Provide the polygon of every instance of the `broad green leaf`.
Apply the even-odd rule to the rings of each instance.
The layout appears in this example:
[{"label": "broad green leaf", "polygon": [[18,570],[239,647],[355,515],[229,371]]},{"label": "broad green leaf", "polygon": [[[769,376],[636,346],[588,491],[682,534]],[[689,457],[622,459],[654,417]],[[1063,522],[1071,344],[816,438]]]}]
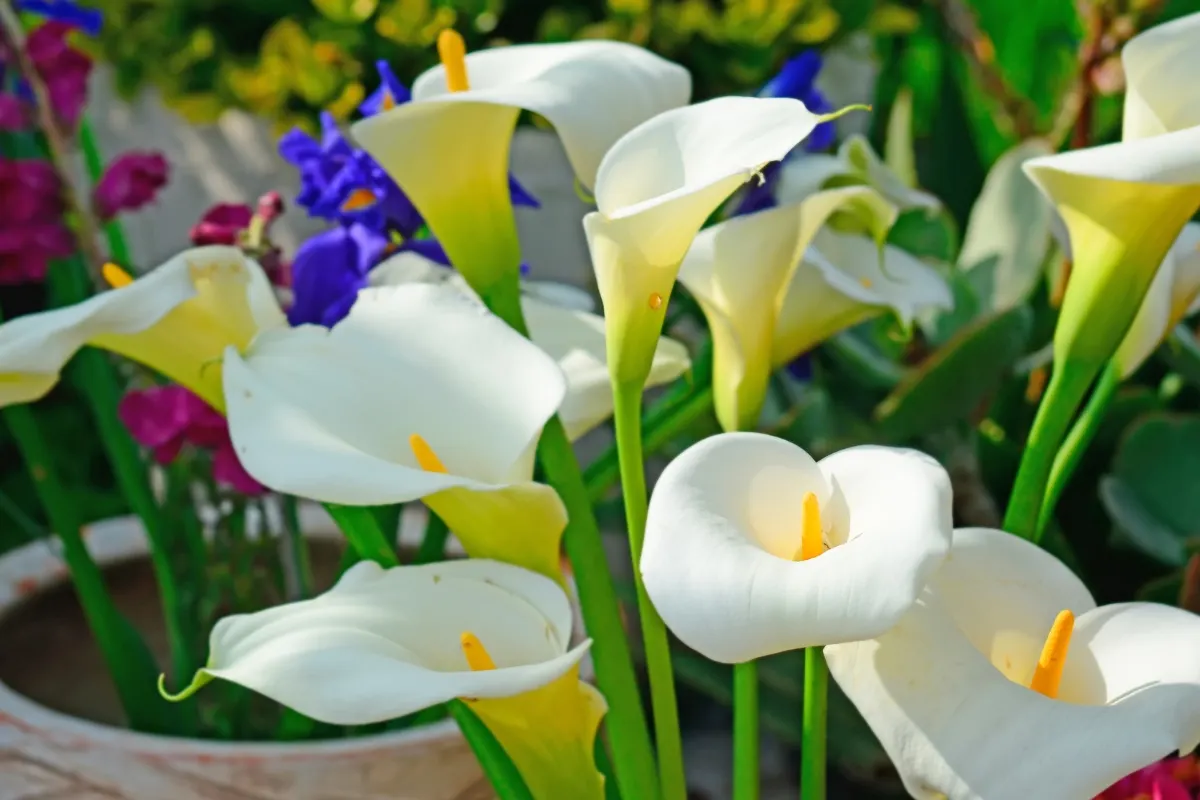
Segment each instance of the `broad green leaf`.
[{"label": "broad green leaf", "polygon": [[1022,170],[1022,163],[1031,158],[1052,153],[1051,147],[1043,140],[1033,138],[1005,152],[989,171],[978,199],[972,208],[958,259],[959,268],[969,275],[989,308],[999,311],[1017,306],[1027,299],[1042,276],[1046,255],[1051,243],[1052,208]]},{"label": "broad green leaf", "polygon": [[944,428],[968,417],[985,401],[1024,350],[1032,329],[1032,314],[1028,308],[1020,307],[1003,313],[983,318],[961,330],[939,350],[914,369],[876,409],[875,417],[885,433],[893,437],[903,439]]},{"label": "broad green leaf", "polygon": [[1156,560],[1172,566],[1182,566],[1186,559],[1186,552],[1181,538],[1146,509],[1133,489],[1121,479],[1111,475],[1105,475],[1099,483],[1099,496],[1106,510],[1115,524],[1131,545]]}]

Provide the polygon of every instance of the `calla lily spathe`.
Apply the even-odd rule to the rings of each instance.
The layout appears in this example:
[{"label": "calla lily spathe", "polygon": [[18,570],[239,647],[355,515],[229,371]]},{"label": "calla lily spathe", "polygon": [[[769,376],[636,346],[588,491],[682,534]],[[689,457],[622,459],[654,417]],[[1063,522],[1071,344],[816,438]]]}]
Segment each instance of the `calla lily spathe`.
[{"label": "calla lily spathe", "polygon": [[455,698],[463,698],[492,730],[524,776],[536,800],[550,800],[567,796],[601,800],[604,780],[595,770],[592,754],[594,735],[607,706],[596,690],[578,679],[579,664],[591,640],[569,649],[572,619],[569,603],[561,588],[545,577],[508,564],[475,559],[387,569],[364,561],[350,568],[332,589],[313,599],[221,619],[211,633],[208,663],[177,698],[187,697],[215,678],[245,686],[319,721],[340,725],[360,725],[391,720]]},{"label": "calla lily spathe", "polygon": [[472,53],[464,58],[468,90],[450,91],[445,65],[425,71],[413,84],[412,101],[354,124],[350,133],[407,193],[452,261],[477,291],[483,291],[519,266],[519,250],[508,181],[509,148],[520,110],[525,109],[539,114],[555,126],[579,181],[586,187],[593,187],[602,155],[623,134],[658,113],[687,103],[691,92],[690,74],[682,67],[631,44],[603,41],[501,47]]},{"label": "calla lily spathe", "polygon": [[1162,263],[1130,328],[1114,356],[1122,378],[1130,376],[1140,366],[1184,317],[1197,310],[1197,300],[1200,295],[1200,224],[1188,223]]},{"label": "calla lily spathe", "polygon": [[[737,663],[783,651],[874,636],[887,630],[906,613],[949,549],[951,530],[951,486],[946,472],[931,458],[915,451],[871,446],[849,448],[818,461],[788,441],[757,433],[725,433],[697,443],[673,461],[660,477],[652,495],[640,568],[647,592],[668,627],[686,644],[716,662]],[[799,562],[802,526],[813,502],[819,507],[817,554]]]},{"label": "calla lily spathe", "polygon": [[943,203],[935,196],[918,188],[908,186],[875,152],[863,135],[852,135],[843,142],[836,154],[810,154],[789,159],[781,166],[775,198],[781,203],[791,203],[810,196],[824,187],[832,180],[857,182],[874,188],[900,211],[920,209],[929,214],[940,209]]},{"label": "calla lily spathe", "polygon": [[600,164],[595,187],[596,210],[583,219],[606,319],[610,371],[615,382],[636,384],[648,374],[668,302],[681,263],[706,218],[738,188],[769,163],[783,158],[823,120],[797,100],[778,98],[725,97],[665,112],[632,130],[613,145]]},{"label": "calla lily spathe", "polygon": [[[891,630],[875,639],[824,648],[831,674],[860,711],[896,765],[911,796],[925,800],[1025,800],[1029,798],[1090,799],[1122,777],[1174,751],[1190,752],[1200,741],[1200,617],[1177,608],[1145,602],[1097,607],[1084,585],[1056,558],[1023,539],[997,529],[958,529],[949,556],[911,611]],[[1076,615],[1055,700],[1029,688],[1047,636],[1063,610]]]},{"label": "calla lily spathe", "polygon": [[1193,14],[1142,32],[1128,43],[1121,54],[1127,83],[1122,142],[1030,159],[1024,169],[1056,207],[1068,231],[1074,264],[1055,334],[1055,354],[1060,361],[1069,357],[1096,370],[1110,357],[1130,325],[1158,267],[1185,224],[1200,205],[1200,84],[1194,78],[1200,63],[1200,14]]},{"label": "calla lily spathe", "polygon": [[773,338],[789,285],[817,231],[839,210],[857,212],[881,242],[895,217],[895,209],[868,187],[850,187],[811,194],[797,202],[731,218],[698,232],[680,267],[678,279],[701,304],[713,339],[714,405],[718,420],[726,431],[753,429],[758,422],[772,365]]},{"label": "calla lily spathe", "polygon": [[[612,416],[613,402],[606,359],[604,318],[590,312],[594,303],[585,291],[563,284],[538,281],[524,281],[521,304],[531,341],[556,360],[566,378],[566,393],[558,412],[569,439],[576,441]],[[374,285],[395,285],[417,281],[445,283],[475,296],[461,276],[414,253],[401,253],[380,264],[370,275]],[[686,347],[673,339],[660,337],[646,388],[668,383],[689,370],[691,362]]]},{"label": "calla lily spathe", "polygon": [[536,445],[543,425],[555,414],[565,395],[565,378],[555,361],[471,298],[449,286],[410,284],[362,290],[348,316],[331,329],[309,326],[263,333],[246,353],[226,352],[224,382],[231,436],[241,462],[256,480],[278,491],[341,505],[380,505],[423,499],[456,533],[471,556],[508,561],[551,576],[559,576],[559,543],[567,515],[555,490],[531,480]]},{"label": "calla lily spathe", "polygon": [[56,385],[63,365],[85,344],[106,349],[139,362],[192,390],[216,409],[223,409],[221,355],[229,348],[244,352],[260,332],[287,326],[263,270],[235,247],[207,246],[184,251],[144,276],[72,306],[24,316],[0,325],[0,405],[36,401]]}]

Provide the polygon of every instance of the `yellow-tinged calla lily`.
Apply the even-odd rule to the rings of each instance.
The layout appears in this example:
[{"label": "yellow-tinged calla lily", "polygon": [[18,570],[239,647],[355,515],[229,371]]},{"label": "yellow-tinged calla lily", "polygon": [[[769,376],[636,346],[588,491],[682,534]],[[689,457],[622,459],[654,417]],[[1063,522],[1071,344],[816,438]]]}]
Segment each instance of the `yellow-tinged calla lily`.
[{"label": "yellow-tinged calla lily", "polygon": [[1196,310],[1197,300],[1200,295],[1200,224],[1188,223],[1160,267],[1132,324],[1114,357],[1122,378],[1127,377],[1135,371],[1185,316]]},{"label": "yellow-tinged calla lily", "polygon": [[416,206],[458,270],[481,292],[510,273],[515,277],[520,258],[508,180],[509,148],[520,110],[534,111],[555,126],[580,183],[591,188],[603,154],[620,136],[657,113],[686,104],[692,88],[687,70],[634,45],[609,40],[500,47],[465,55],[443,48],[445,64],[426,71],[414,83],[411,101],[356,123],[350,134],[389,173]]},{"label": "yellow-tinged calla lily", "polygon": [[[577,288],[552,282],[524,281],[521,302],[531,341],[556,360],[566,377],[567,390],[558,414],[570,440],[575,441],[612,416],[613,401],[606,358],[604,318],[591,312],[594,304],[589,294]],[[474,296],[468,284],[456,273],[415,253],[405,252],[391,257],[372,271],[370,279],[374,285],[394,285],[413,282],[439,282],[448,284]],[[660,337],[646,388],[668,383],[686,372],[691,363],[686,347],[673,339]]]},{"label": "yellow-tinged calla lily", "polygon": [[950,309],[953,305],[953,296],[944,278],[932,267],[898,247],[885,244],[881,253],[877,244],[866,236],[836,233],[827,228],[818,232],[790,282],[778,317],[772,347],[772,366],[782,366],[836,333],[860,322],[890,311],[908,325],[923,312],[932,309]]},{"label": "yellow-tinged calla lily", "polygon": [[471,556],[504,560],[559,578],[559,544],[567,517],[556,491],[532,480],[535,449],[542,428],[560,406],[567,386],[562,371],[553,359],[461,291],[445,285],[409,284],[362,290],[348,316],[331,329],[309,326],[263,333],[245,353],[225,353],[224,386],[231,438],[242,464],[256,480],[275,490],[324,502],[355,506],[399,503],[421,499],[447,523]]},{"label": "yellow-tinged calla lily", "polygon": [[737,432],[716,435],[695,444],[668,465],[656,485],[650,501],[645,542],[639,566],[647,592],[665,623],[683,642],[712,660],[735,664],[782,651],[870,637],[884,632],[906,613],[949,551],[951,532],[951,487],[948,475],[932,458],[912,450],[872,446],[852,447],[817,461],[787,440],[756,433]]},{"label": "yellow-tinged calla lily", "polygon": [[726,431],[753,429],[757,423],[766,394],[777,322],[794,275],[815,235],[829,217],[840,210],[858,214],[881,241],[896,216],[895,208],[870,188],[859,186],[816,193],[793,203],[730,219],[701,231],[695,238],[679,270],[678,278],[700,304],[708,321],[714,348],[714,405],[718,420]]},{"label": "yellow-tinged calla lily", "polygon": [[725,97],[665,112],[632,130],[613,145],[600,164],[595,186],[597,210],[584,217],[584,226],[605,312],[610,373],[616,382],[636,384],[648,375],[670,295],[681,263],[704,222],[727,197],[769,163],[781,159],[822,120],[796,99]]},{"label": "yellow-tinged calla lily", "polygon": [[332,589],[313,599],[221,619],[211,633],[208,663],[175,699],[189,696],[215,678],[245,686],[319,721],[340,725],[360,725],[390,720],[456,698],[463,698],[496,736],[525,779],[536,800],[602,800],[604,783],[593,762],[593,741],[607,704],[597,690],[578,679],[579,664],[591,640],[569,649],[572,619],[568,598],[557,584],[542,576],[509,564],[475,559],[384,569],[372,562],[360,562],[348,570]]},{"label": "yellow-tinged calla lily", "polygon": [[104,273],[114,287],[76,305],[24,316],[0,325],[0,406],[40,399],[57,383],[62,366],[83,346],[89,345],[106,349],[142,363],[194,391],[216,409],[223,409],[221,356],[229,348],[244,352],[260,332],[287,326],[264,271],[235,247],[209,246],[184,251],[136,281],[111,264]]},{"label": "yellow-tinged calla lily", "polygon": [[1121,56],[1128,86],[1124,110],[1123,139],[1118,143],[1030,159],[1023,168],[1055,205],[1068,231],[1074,264],[1054,338],[1056,361],[1071,360],[1097,370],[1113,353],[1133,319],[1157,269],[1186,222],[1200,206],[1200,83],[1194,79],[1200,64],[1200,14],[1194,14],[1147,30],[1130,40]]},{"label": "yellow-tinged calla lily", "polygon": [[869,724],[898,769],[911,796],[925,800],[1027,800],[1031,798],[1082,800],[1094,797],[1118,779],[1174,751],[1189,752],[1200,742],[1200,617],[1178,608],[1148,603],[1128,603],[1098,607],[1084,585],[1056,558],[1023,539],[995,529],[956,529],[951,552],[910,612],[879,638],[823,648],[832,675]]}]

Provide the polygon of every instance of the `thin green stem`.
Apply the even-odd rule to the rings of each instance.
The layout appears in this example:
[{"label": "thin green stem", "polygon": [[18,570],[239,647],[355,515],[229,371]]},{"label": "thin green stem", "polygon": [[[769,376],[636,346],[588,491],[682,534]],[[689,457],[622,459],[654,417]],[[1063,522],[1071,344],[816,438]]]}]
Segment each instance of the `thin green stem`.
[{"label": "thin green stem", "polygon": [[372,560],[386,568],[401,565],[394,546],[383,531],[371,508],[358,506],[346,506],[327,503],[324,506],[361,560]]},{"label": "thin green stem", "polygon": [[1031,541],[1036,537],[1042,502],[1055,458],[1075,412],[1081,403],[1097,369],[1068,361],[1057,365],[1036,414],[1022,457],[1004,520],[1004,529]]},{"label": "thin green stem", "polygon": [[538,458],[550,484],[558,492],[568,511],[568,523],[562,540],[571,565],[585,628],[593,640],[591,653],[599,687],[610,707],[605,720],[621,795],[626,798],[656,800],[660,795],[650,736],[639,692],[630,649],[620,614],[620,607],[602,539],[573,450],[560,420],[556,416],[545,426],[538,448]]},{"label": "thin green stem", "polygon": [[445,556],[445,548],[449,533],[448,527],[444,521],[430,509],[429,512],[424,535],[414,560],[414,564],[427,564],[443,560]]},{"label": "thin green stem", "polygon": [[800,794],[801,800],[825,800],[826,790],[828,670],[820,647],[810,647],[805,650],[805,667],[803,697],[801,757],[801,775]]},{"label": "thin green stem", "polygon": [[296,589],[301,600],[312,596],[315,584],[308,544],[301,527],[297,498],[289,495],[281,498],[281,507],[283,520],[284,534],[287,540],[286,554],[290,561],[296,583]]},{"label": "thin green stem", "polygon": [[120,614],[106,588],[102,572],[85,546],[82,524],[70,495],[59,481],[52,462],[51,453],[31,409],[23,405],[13,405],[2,410],[3,418],[11,433],[33,482],[37,496],[62,546],[62,554],[90,628],[107,666],[130,725],[137,730],[164,733],[172,731],[170,710],[155,689],[158,669],[148,648],[131,624]]},{"label": "thin green stem", "polygon": [[1120,370],[1115,361],[1110,361],[1101,374],[1083,410],[1075,422],[1055,457],[1040,512],[1037,531],[1033,541],[1040,542],[1052,518],[1057,503],[1104,419],[1107,409],[1121,382]]},{"label": "thin green stem", "polygon": [[484,724],[462,700],[454,699],[447,704],[450,714],[454,718],[500,800],[533,800],[532,795],[519,772],[499,743]]},{"label": "thin green stem", "polygon": [[733,800],[757,800],[760,793],[759,746],[759,688],[757,662],[751,661],[733,665],[733,693],[734,785]]},{"label": "thin green stem", "polygon": [[641,436],[641,403],[643,386],[639,383],[613,383],[615,426],[627,527],[643,635],[646,665],[649,676],[660,779],[664,800],[684,800],[687,794],[675,689],[666,627],[649,598],[641,579],[639,565],[645,531],[648,504]]},{"label": "thin green stem", "polygon": [[[79,122],[79,142],[92,188],[98,183],[104,172],[104,161],[88,118],[84,115]],[[102,223],[109,249],[109,257],[121,266],[128,267],[132,265],[132,257],[120,220],[115,218]]]},{"label": "thin green stem", "polygon": [[[698,419],[712,411],[713,395],[712,386],[704,386],[681,400],[677,401],[664,413],[656,414],[654,409],[649,409],[643,418],[644,428],[643,447],[646,455],[652,455],[689,427]],[[583,472],[590,500],[595,503],[602,499],[609,489],[619,478],[619,459],[615,443]]]}]

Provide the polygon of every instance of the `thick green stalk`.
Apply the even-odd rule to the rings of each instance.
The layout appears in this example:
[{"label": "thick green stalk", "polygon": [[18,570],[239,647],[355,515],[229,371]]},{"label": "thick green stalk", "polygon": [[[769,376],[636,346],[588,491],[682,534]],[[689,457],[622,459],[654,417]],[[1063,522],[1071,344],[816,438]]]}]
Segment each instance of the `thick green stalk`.
[{"label": "thick green stalk", "polygon": [[[711,412],[713,405],[712,386],[704,386],[680,401],[673,403],[669,409],[660,415],[649,408],[643,419],[645,433],[643,439],[644,452],[648,455],[654,454],[668,442],[690,426],[703,415]],[[614,444],[584,471],[584,477],[591,502],[600,501],[615,481],[619,479],[619,458]]]},{"label": "thick green stalk", "polygon": [[[104,172],[104,161],[95,138],[93,130],[88,119],[85,115],[79,122],[79,142],[92,188],[98,183]],[[114,218],[102,224],[108,244],[110,258],[121,266],[128,268],[132,265],[132,258],[122,226],[118,219]]]},{"label": "thick green stalk", "polygon": [[533,800],[532,795],[519,772],[499,743],[484,724],[462,700],[454,699],[447,704],[450,714],[454,718],[500,800]]},{"label": "thick green stalk", "polygon": [[758,800],[760,792],[759,747],[759,712],[758,669],[755,660],[733,665],[733,693],[734,785],[733,800]]},{"label": "thick green stalk", "polygon": [[649,676],[661,788],[664,800],[684,800],[687,794],[675,689],[666,627],[647,594],[641,578],[639,565],[645,531],[648,503],[642,450],[640,417],[643,386],[638,383],[613,384],[615,426],[627,527],[643,637],[646,665]]},{"label": "thick green stalk", "polygon": [[801,773],[800,794],[801,800],[825,800],[826,785],[828,669],[820,647],[810,647],[805,649],[805,667],[803,697],[801,756]]},{"label": "thick green stalk", "polygon": [[361,560],[372,560],[386,568],[401,565],[393,543],[387,537],[380,526],[377,518],[371,508],[358,506],[347,506],[325,503],[324,506]]},{"label": "thick green stalk", "polygon": [[444,521],[430,509],[422,541],[418,549],[414,560],[414,564],[427,564],[443,560],[445,556],[445,548],[449,533],[448,527]]},{"label": "thick green stalk", "polygon": [[1035,538],[1043,499],[1057,453],[1073,417],[1098,369],[1069,360],[1057,365],[1037,411],[1022,457],[1004,520],[1004,530],[1031,540]]},{"label": "thick green stalk", "polygon": [[84,542],[82,524],[70,496],[58,480],[48,448],[31,409],[23,405],[14,405],[3,409],[1,413],[11,432],[50,524],[62,544],[62,553],[87,621],[105,662],[130,725],[137,730],[159,733],[172,733],[172,713],[156,691],[156,680],[159,670],[146,644],[130,623],[119,612],[107,591],[102,572],[91,556]]},{"label": "thick green stalk", "polygon": [[1105,413],[1121,382],[1120,369],[1114,361],[1110,361],[1101,374],[1086,405],[1071,429],[1055,457],[1044,497],[1037,528],[1033,541],[1040,542],[1052,518],[1057,503],[1104,419]]},{"label": "thick green stalk", "polygon": [[[549,484],[556,490],[567,509],[568,519],[562,542],[574,570],[574,579],[585,628],[593,640],[591,651],[597,683],[609,706],[605,720],[617,780],[622,797],[639,800],[657,800],[660,795],[650,736],[641,702],[634,667],[604,546],[577,460],[558,416],[547,421],[538,444],[538,458]],[[510,282],[500,284],[481,294],[488,308],[524,335],[528,333],[519,302],[519,286],[515,269]]]}]

